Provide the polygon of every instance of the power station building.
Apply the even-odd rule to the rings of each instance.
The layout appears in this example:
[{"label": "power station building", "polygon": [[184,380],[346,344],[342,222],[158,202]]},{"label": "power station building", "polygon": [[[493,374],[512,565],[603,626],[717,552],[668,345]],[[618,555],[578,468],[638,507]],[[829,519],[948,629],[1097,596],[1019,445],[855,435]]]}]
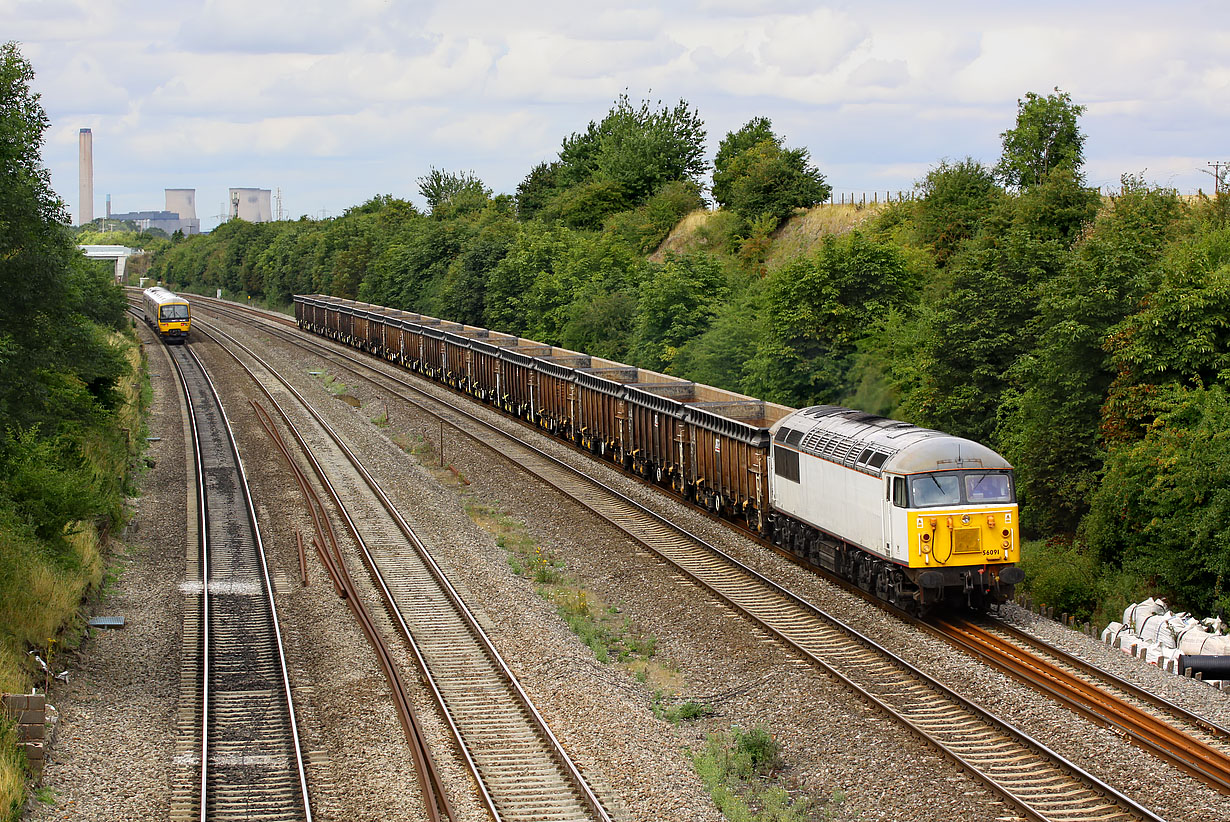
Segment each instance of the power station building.
[{"label": "power station building", "polygon": [[[170,235],[179,230],[185,235],[200,234],[200,221],[196,212],[196,190],[188,188],[165,188],[165,209],[160,211],[140,211],[124,213],[111,213],[111,195],[107,194],[106,219],[132,222],[140,230],[160,229]],[[268,222],[273,220],[271,190],[256,188],[229,188],[229,218],[257,222]],[[78,225],[86,225],[94,221],[93,201],[94,195],[93,181],[92,132],[90,128],[81,128],[79,136],[79,196]]]},{"label": "power station building", "polygon": [[140,230],[160,229],[170,235],[179,230],[185,235],[200,234],[200,221],[196,214],[195,201],[195,189],[165,189],[166,208],[162,211],[148,211],[121,213],[108,213],[108,219],[130,221]]}]

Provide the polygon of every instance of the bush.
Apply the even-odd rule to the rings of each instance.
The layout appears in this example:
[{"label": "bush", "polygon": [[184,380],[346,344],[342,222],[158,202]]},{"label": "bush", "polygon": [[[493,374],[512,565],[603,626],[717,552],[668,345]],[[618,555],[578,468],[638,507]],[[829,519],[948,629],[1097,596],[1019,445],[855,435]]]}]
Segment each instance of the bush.
[{"label": "bush", "polygon": [[1022,547],[1022,558],[1020,566],[1025,573],[1025,589],[1040,603],[1054,607],[1056,613],[1067,613],[1082,621],[1092,618],[1098,603],[1099,564],[1096,558],[1076,545],[1062,542],[1038,540],[1025,542]]},{"label": "bush", "polygon": [[686,215],[704,205],[698,185],[690,181],[675,181],[664,186],[643,205],[635,209],[614,214],[605,221],[605,230],[642,253],[647,254],[658,248],[678,222]]}]

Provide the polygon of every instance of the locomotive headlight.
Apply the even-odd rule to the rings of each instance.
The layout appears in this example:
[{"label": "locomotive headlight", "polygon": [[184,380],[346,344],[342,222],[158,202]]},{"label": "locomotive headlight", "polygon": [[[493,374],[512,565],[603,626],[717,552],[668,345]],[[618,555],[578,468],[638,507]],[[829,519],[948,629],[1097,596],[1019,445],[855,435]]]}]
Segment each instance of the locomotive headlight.
[{"label": "locomotive headlight", "polygon": [[962,516],[962,524],[968,525],[970,522],[970,516],[967,514]]},{"label": "locomotive headlight", "polygon": [[1005,540],[1002,542],[1002,546],[1005,550],[1006,549],[1010,548],[1011,542],[1010,544],[1010,540]]}]

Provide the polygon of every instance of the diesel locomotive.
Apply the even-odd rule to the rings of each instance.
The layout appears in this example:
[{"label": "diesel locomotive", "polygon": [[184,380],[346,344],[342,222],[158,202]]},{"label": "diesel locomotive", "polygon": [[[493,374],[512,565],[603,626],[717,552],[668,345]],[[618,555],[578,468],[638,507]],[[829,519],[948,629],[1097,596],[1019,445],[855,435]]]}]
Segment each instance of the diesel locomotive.
[{"label": "diesel locomotive", "polygon": [[382,357],[532,423],[638,475],[649,483],[669,487],[685,500],[727,518],[736,519],[783,550],[845,578],[888,602],[917,613],[945,603],[982,610],[1011,598],[1021,580],[1019,524],[1012,467],[996,452],[975,442],[835,405],[796,409],[604,359],[473,326],[323,295],[296,295],[294,301],[299,327]]}]

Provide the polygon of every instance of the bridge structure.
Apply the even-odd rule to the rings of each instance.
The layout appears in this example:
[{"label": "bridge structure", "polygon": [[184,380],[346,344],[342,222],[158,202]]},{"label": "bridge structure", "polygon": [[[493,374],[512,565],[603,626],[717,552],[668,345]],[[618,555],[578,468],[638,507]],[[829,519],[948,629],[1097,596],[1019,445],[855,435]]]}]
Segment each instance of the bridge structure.
[{"label": "bridge structure", "polygon": [[115,277],[117,282],[122,283],[123,281],[127,257],[144,252],[142,249],[135,249],[118,245],[77,245],[88,259],[106,259],[113,260],[115,264]]}]

